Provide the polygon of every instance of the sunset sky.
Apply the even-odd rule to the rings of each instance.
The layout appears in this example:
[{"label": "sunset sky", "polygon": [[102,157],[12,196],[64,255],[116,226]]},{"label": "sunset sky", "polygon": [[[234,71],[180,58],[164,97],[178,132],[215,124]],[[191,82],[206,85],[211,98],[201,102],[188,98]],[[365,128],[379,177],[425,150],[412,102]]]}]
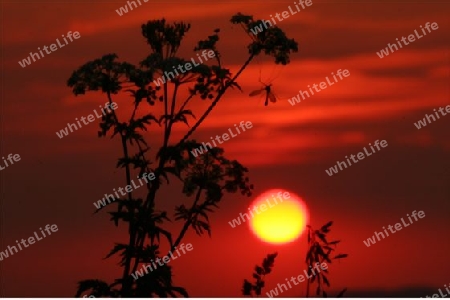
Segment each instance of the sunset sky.
[{"label": "sunset sky", "polygon": [[[285,245],[273,245],[259,241],[247,224],[233,228],[227,223],[246,210],[257,195],[271,189],[284,189],[302,198],[310,213],[310,225],[318,227],[333,219],[331,237],[342,240],[337,252],[349,253],[349,257],[330,265],[330,296],[347,287],[347,296],[397,295],[419,297],[431,295],[450,282],[450,217],[450,116],[445,116],[419,130],[413,125],[435,109],[450,105],[450,4],[443,1],[313,1],[313,5],[276,24],[299,43],[299,52],[291,55],[291,64],[276,67],[272,57],[258,56],[237,81],[244,91],[233,90],[224,97],[193,137],[199,142],[206,142],[242,121],[251,121],[254,127],[222,144],[228,158],[235,159],[250,169],[249,176],[255,188],[252,198],[228,193],[211,219],[212,237],[199,237],[190,230],[183,242],[192,244],[194,249],[172,263],[175,284],[186,288],[191,297],[240,297],[243,279],[251,279],[252,270],[269,253],[278,252],[273,273],[266,277],[266,291],[289,278],[303,273],[307,237]],[[295,1],[149,1],[120,17],[116,12],[127,1],[48,1],[44,2],[16,0],[2,4],[2,77],[0,115],[0,157],[18,153],[22,159],[0,172],[0,252],[48,224],[56,224],[60,230],[36,244],[0,262],[0,297],[74,297],[79,280],[97,278],[110,282],[121,274],[117,257],[102,261],[114,244],[127,240],[125,224],[116,228],[106,212],[94,215],[93,203],[116,188],[125,186],[123,170],[115,168],[118,157],[122,155],[119,139],[97,138],[98,120],[59,140],[55,133],[77,118],[88,115],[108,101],[104,94],[91,92],[76,98],[66,83],[72,72],[85,63],[109,53],[116,53],[121,61],[137,64],[151,52],[141,33],[141,24],[164,17],[169,21],[184,21],[192,24],[178,55],[188,60],[196,56],[193,49],[198,41],[212,34],[215,28],[221,28],[219,46],[224,65],[234,73],[246,61],[250,39],[240,27],[229,22],[231,16],[239,12],[263,19],[286,10]],[[426,217],[368,248],[362,242],[384,227],[399,222],[414,210],[425,212]],[[387,140],[387,147],[331,177],[324,171],[351,154],[356,154],[376,140]],[[69,31],[78,31],[82,37],[23,68],[17,63],[39,48],[50,44]],[[411,34],[429,21],[438,23],[438,29],[381,59],[375,54],[397,39]],[[293,106],[287,101],[309,86],[320,83],[340,69],[350,71],[350,76]],[[172,214],[174,206],[185,202],[179,183],[162,188],[157,199],[161,208]],[[273,76],[272,87],[279,100],[264,107],[264,97],[249,97],[248,93],[262,87],[259,80],[268,83]],[[118,116],[128,116],[132,108],[130,97],[124,92],[115,97]],[[153,125],[146,137],[155,150],[160,145],[162,131]],[[208,107],[209,101],[196,99],[189,106],[198,117]],[[287,297],[305,295],[305,285],[300,285],[280,295]],[[173,144],[186,134],[188,127],[175,126]],[[178,233],[182,224],[175,221],[168,229]]]}]

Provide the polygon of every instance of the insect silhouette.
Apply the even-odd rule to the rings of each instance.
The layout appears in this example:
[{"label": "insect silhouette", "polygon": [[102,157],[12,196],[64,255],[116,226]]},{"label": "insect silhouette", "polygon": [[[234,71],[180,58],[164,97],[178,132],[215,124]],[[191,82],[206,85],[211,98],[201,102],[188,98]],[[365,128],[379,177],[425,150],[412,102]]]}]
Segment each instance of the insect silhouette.
[{"label": "insect silhouette", "polygon": [[260,94],[263,92],[267,93],[266,94],[265,102],[265,106],[267,106],[269,101],[275,103],[276,101],[276,97],[273,92],[272,89],[272,84],[266,84],[262,82],[261,82],[263,85],[264,86],[260,89],[253,91],[248,95],[251,96],[255,96]]}]

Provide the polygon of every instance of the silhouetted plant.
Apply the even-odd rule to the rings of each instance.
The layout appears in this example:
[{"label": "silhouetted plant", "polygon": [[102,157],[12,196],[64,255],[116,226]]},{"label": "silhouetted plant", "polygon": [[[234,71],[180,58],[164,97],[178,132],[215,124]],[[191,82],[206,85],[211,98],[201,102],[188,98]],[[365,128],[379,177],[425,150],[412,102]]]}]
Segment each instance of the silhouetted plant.
[{"label": "silhouetted plant", "polygon": [[[307,225],[308,250],[306,255],[307,275],[308,273],[307,280],[306,297],[309,297],[310,286],[315,282],[317,283],[316,296],[320,296],[321,292],[323,297],[327,297],[327,294],[323,287],[324,283],[328,288],[330,284],[327,276],[321,273],[322,272],[329,274],[328,268],[322,269],[318,272],[313,272],[312,270],[318,262],[319,266],[324,262],[330,263],[335,259],[347,258],[348,254],[339,254],[331,258],[330,256],[340,242],[339,240],[328,242],[326,235],[330,232],[330,228],[333,223],[331,220],[318,230],[314,230],[310,225]],[[273,254],[268,254],[263,263],[263,267],[256,266],[253,275],[256,281],[254,285],[245,279],[243,284],[242,293],[245,296],[252,296],[256,295],[258,298],[261,294],[261,290],[265,285],[264,276],[271,272],[277,252]],[[335,297],[342,297],[347,289],[345,288]]]},{"label": "silhouetted plant", "polygon": [[[123,91],[131,96],[133,109],[128,119],[119,118],[114,110],[108,110],[100,123],[99,137],[119,138],[122,154],[117,163],[117,167],[124,169],[126,185],[131,185],[132,172],[138,173],[140,178],[145,173],[153,172],[156,178],[146,184],[147,196],[140,198],[132,191],[105,206],[117,205],[116,209],[108,212],[116,226],[121,222],[127,223],[129,239],[126,243],[117,243],[105,258],[118,254],[121,258],[119,265],[123,268],[122,276],[110,284],[97,279],[80,281],[76,297],[89,290],[94,297],[162,297],[189,296],[184,288],[172,285],[172,267],[165,265],[136,280],[131,276],[140,266],[160,257],[160,246],[165,240],[169,252],[179,245],[190,227],[200,236],[205,232],[211,235],[208,214],[217,208],[224,194],[240,191],[243,195],[250,196],[253,187],[246,175],[249,170],[236,161],[224,158],[222,148],[214,148],[195,158],[189,151],[203,145],[189,139],[229,89],[240,87],[236,80],[253,59],[261,53],[274,57],[276,64],[289,64],[289,53],[297,51],[297,43],[275,26],[254,37],[248,47],[249,54],[247,59],[235,74],[222,66],[221,55],[216,46],[220,30],[216,29],[213,34],[198,42],[194,50],[213,50],[216,63],[194,65],[191,69],[158,86],[152,84],[153,80],[165,72],[173,71],[173,67],[190,62],[176,56],[184,36],[190,29],[190,25],[182,22],[168,25],[164,19],[148,22],[142,26],[142,34],[150,47],[151,52],[138,66],[125,62],[119,62],[117,54],[108,54],[83,65],[71,75],[67,83],[76,96],[91,91],[100,91],[105,94],[109,103],[113,103],[113,97]],[[175,210],[175,219],[184,221],[177,236],[164,229],[164,223],[170,220],[168,213],[157,209],[156,194],[164,183],[169,184],[173,178],[183,183],[182,194],[192,199],[192,206],[176,205]],[[193,100],[198,98],[202,100],[211,99],[211,103],[180,141],[171,144],[172,130],[175,124],[183,123],[189,126],[189,118],[196,119],[193,111],[187,107]],[[150,125],[162,128],[163,143],[157,150],[154,161],[147,158],[150,147],[143,134]],[[232,17],[231,22],[242,26],[249,32],[249,26],[256,22],[252,17],[239,14]],[[162,105],[163,114],[155,116],[152,112],[155,105]],[[180,101],[180,89],[185,86],[188,96]],[[147,102],[147,107],[141,108]]]},{"label": "silhouetted plant", "polygon": [[[315,282],[317,286],[316,291],[316,297],[322,293],[322,297],[328,297],[323,285],[330,287],[330,283],[326,274],[329,274],[328,268],[319,272],[313,272],[312,269],[317,263],[320,265],[324,262],[331,264],[332,260],[345,258],[349,255],[345,254],[338,254],[331,258],[331,254],[336,250],[337,244],[339,244],[341,240],[335,240],[328,243],[327,234],[330,232],[330,228],[333,223],[332,220],[324,225],[319,230],[315,230],[309,225],[307,226],[308,230],[307,240],[308,238],[308,250],[306,256],[307,273],[310,277],[307,281],[306,297],[309,297],[310,290],[310,286]],[[337,297],[341,297],[347,289],[345,289],[339,293]]]},{"label": "silhouetted plant", "polygon": [[254,269],[252,276],[255,280],[255,285],[245,279],[243,284],[242,291],[243,296],[255,296],[260,297],[262,289],[265,285],[264,279],[266,275],[270,274],[271,270],[272,270],[277,253],[276,252],[272,254],[268,254],[266,258],[265,257],[261,266],[256,265]]}]

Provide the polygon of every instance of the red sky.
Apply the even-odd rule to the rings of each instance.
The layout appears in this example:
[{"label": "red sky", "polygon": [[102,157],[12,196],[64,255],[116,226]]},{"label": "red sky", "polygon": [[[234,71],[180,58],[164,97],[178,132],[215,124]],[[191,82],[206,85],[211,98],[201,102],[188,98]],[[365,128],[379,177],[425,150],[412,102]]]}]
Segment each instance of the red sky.
[{"label": "red sky", "polygon": [[[375,3],[363,1],[313,1],[313,5],[277,24],[299,43],[299,52],[291,56],[291,64],[276,68],[269,57],[259,57],[238,80],[245,93],[235,91],[227,95],[193,137],[198,141],[209,141],[210,136],[223,133],[241,121],[252,121],[253,128],[223,144],[227,157],[236,159],[249,168],[256,195],[272,188],[282,188],[301,196],[310,210],[312,226],[319,226],[333,219],[332,236],[342,240],[339,249],[350,257],[330,267],[331,291],[347,287],[350,295],[369,295],[374,291],[408,290],[414,288],[434,291],[450,282],[448,275],[450,243],[448,239],[450,201],[450,144],[448,132],[450,117],[445,117],[419,130],[413,124],[435,109],[450,104],[449,21],[450,5],[436,2],[379,1]],[[65,83],[73,71],[86,62],[108,53],[117,53],[120,59],[136,64],[150,53],[139,26],[149,20],[165,17],[168,21],[185,21],[193,24],[178,55],[188,59],[196,55],[192,50],[196,42],[210,35],[215,28],[221,28],[219,47],[225,65],[234,72],[245,61],[249,39],[240,27],[229,23],[231,15],[240,12],[266,19],[272,14],[286,10],[294,2],[226,1],[180,3],[170,1],[149,1],[120,17],[115,11],[127,1],[83,3],[13,1],[2,5],[2,94],[0,110],[1,155],[20,153],[21,161],[0,172],[1,228],[0,251],[48,224],[57,224],[60,231],[0,263],[0,294],[7,297],[56,296],[74,296],[77,281],[90,278],[111,280],[121,272],[113,259],[102,260],[114,243],[124,240],[125,227],[114,228],[106,213],[94,215],[92,203],[114,188],[124,186],[122,171],[114,168],[121,148],[116,140],[97,138],[98,124],[89,124],[61,140],[54,134],[73,120],[89,114],[107,99],[98,92],[75,98]],[[233,229],[227,223],[246,210],[253,199],[234,194],[226,196],[212,219],[212,238],[198,237],[191,231],[184,240],[195,249],[173,263],[176,284],[186,287],[191,296],[239,296],[243,278],[250,279],[253,266],[260,263],[267,253],[278,251],[274,272],[267,279],[267,290],[303,272],[306,243],[304,239],[288,245],[274,246],[259,241],[245,224]],[[330,178],[325,171],[347,155],[355,154],[377,139],[388,141],[389,147]],[[395,223],[415,210],[423,210],[427,217],[368,248],[362,242],[384,226]],[[80,31],[81,38],[24,68],[17,63],[39,47],[50,44],[67,31]],[[339,69],[348,69],[351,76],[292,107],[287,100]],[[428,22],[438,22],[439,29],[382,59],[375,54],[397,38],[409,35]],[[276,75],[272,85],[280,101],[265,108],[264,99],[248,97],[248,93],[260,87],[259,73],[263,81]],[[175,188],[166,186],[161,192],[161,207],[171,210],[184,199]],[[129,98],[124,94],[117,97],[119,115],[129,112]],[[199,115],[209,104],[198,99],[191,107]],[[298,286],[282,296],[304,295],[304,286]],[[180,125],[176,128],[174,142],[188,130]],[[153,141],[160,141],[155,129],[146,136]],[[173,227],[176,233],[181,226],[177,222]]]}]

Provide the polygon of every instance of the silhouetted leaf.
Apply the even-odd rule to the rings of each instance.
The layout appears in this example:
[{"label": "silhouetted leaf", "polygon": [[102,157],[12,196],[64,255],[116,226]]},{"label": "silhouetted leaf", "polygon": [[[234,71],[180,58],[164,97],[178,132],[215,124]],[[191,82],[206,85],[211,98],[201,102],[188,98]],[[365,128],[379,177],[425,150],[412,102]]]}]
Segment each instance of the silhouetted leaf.
[{"label": "silhouetted leaf", "polygon": [[91,289],[92,289],[91,295],[98,298],[103,296],[108,297],[110,294],[110,288],[108,284],[100,280],[95,279],[92,279],[88,280],[84,280],[79,282],[78,285],[78,290],[75,296],[76,298],[80,297],[82,293]]},{"label": "silhouetted leaf", "polygon": [[[331,221],[322,226],[320,230],[314,230],[311,226],[307,225],[308,231],[308,249],[305,260],[307,267],[307,274],[312,277],[308,279],[308,284],[313,284],[317,276],[317,281],[315,284],[317,288],[315,293],[319,296],[321,290],[323,297],[327,297],[327,293],[324,289],[325,286],[330,287],[330,283],[327,276],[324,275],[329,273],[328,268],[313,276],[310,267],[325,262],[331,265],[330,253],[336,250],[333,247],[341,241],[337,240],[327,243],[327,235],[333,222]],[[332,259],[347,257],[347,254],[339,254]],[[309,297],[309,290],[307,288],[306,297]]]},{"label": "silhouetted leaf", "polygon": [[318,231],[316,231],[316,235],[318,236],[320,240],[324,242],[325,244],[329,244],[328,243],[324,234]]},{"label": "silhouetted leaf", "polygon": [[259,266],[255,266],[255,270],[257,274],[262,275],[264,272],[263,268],[262,268]]},{"label": "silhouetted leaf", "polygon": [[126,250],[128,247],[129,246],[125,244],[121,244],[119,243],[114,246],[114,247],[110,252],[104,259],[106,259],[110,257],[121,250]]},{"label": "silhouetted leaf", "polygon": [[322,279],[325,284],[326,284],[329,288],[330,284],[326,276],[322,274]]},{"label": "silhouetted leaf", "polygon": [[310,275],[311,276],[310,281],[312,283],[314,283],[315,279],[316,281],[317,276],[314,276],[311,271],[312,270],[308,270],[308,275]]},{"label": "silhouetted leaf", "polygon": [[332,244],[336,245],[341,241],[339,240],[335,240],[337,241],[333,241],[328,243],[330,245],[334,245]]},{"label": "silhouetted leaf", "polygon": [[324,233],[328,233],[330,231],[329,228],[333,223],[333,221],[331,221],[327,223],[321,227],[321,231],[326,232]]},{"label": "silhouetted leaf", "polygon": [[265,275],[269,274],[274,264],[275,259],[277,255],[276,251],[275,253],[267,255],[263,260],[262,267],[257,265],[254,269],[255,269],[256,273],[251,274],[255,280],[255,284],[253,285],[245,279],[244,284],[242,290],[243,296],[253,296],[252,292],[254,292],[256,296],[260,296],[262,290],[265,286],[264,280],[262,280],[261,275]]},{"label": "silhouetted leaf", "polygon": [[342,297],[347,290],[347,288],[345,288],[335,297],[338,298]]},{"label": "silhouetted leaf", "polygon": [[[221,63],[221,54],[217,48],[219,29],[196,44],[195,50],[212,50],[215,55],[214,61],[198,65],[159,86],[151,83],[160,75],[178,65],[183,65],[189,61],[177,56],[177,52],[185,35],[190,29],[190,24],[179,22],[169,23],[164,19],[149,21],[141,26],[141,32],[152,52],[137,66],[126,62],[119,62],[116,53],[108,54],[84,64],[73,73],[67,82],[76,96],[91,91],[104,92],[109,104],[119,92],[124,92],[133,99],[131,109],[124,108],[119,114],[112,110],[102,116],[98,137],[109,135],[117,139],[122,155],[117,162],[117,167],[122,168],[127,184],[135,177],[135,169],[141,177],[144,171],[149,171],[151,162],[145,158],[145,153],[150,149],[143,134],[151,123],[164,123],[163,145],[156,148],[155,172],[157,179],[144,185],[148,190],[145,199],[133,199],[129,192],[126,199],[115,199],[117,211],[108,212],[117,227],[121,221],[126,223],[130,244],[116,244],[106,258],[121,252],[122,264],[132,272],[143,263],[147,263],[159,256],[160,235],[165,235],[172,249],[172,233],[164,229],[165,222],[170,220],[165,212],[156,211],[156,195],[166,179],[172,174],[182,181],[182,193],[188,198],[199,192],[192,205],[186,207],[182,205],[175,208],[175,219],[184,221],[183,228],[176,240],[178,244],[183,238],[187,230],[192,228],[200,235],[206,230],[211,237],[209,217],[214,208],[218,208],[225,193],[239,193],[250,197],[254,186],[249,183],[248,169],[236,161],[224,157],[224,150],[216,147],[197,157],[190,151],[202,145],[193,141],[186,141],[196,130],[228,89],[236,88],[242,90],[236,79],[256,55],[261,54],[272,56],[277,64],[288,64],[291,53],[298,51],[298,44],[277,27],[270,28],[257,35],[248,46],[249,55],[241,70],[234,74]],[[100,280],[86,280],[79,283],[79,291],[94,290],[91,294],[98,297],[147,298],[188,296],[186,289],[172,285],[172,270],[166,263],[136,280],[125,271],[123,277],[115,279],[110,287]],[[172,145],[172,125],[178,121],[189,125],[190,116],[196,120],[192,111],[186,109],[188,102],[180,103],[176,96],[186,93],[204,100],[209,99],[213,102],[178,144]],[[260,278],[271,271],[277,253],[266,256],[255,277],[256,286],[244,281],[243,292],[250,295],[253,290],[258,296],[266,283]],[[237,14],[230,22],[243,25],[247,34],[252,24],[260,24],[263,20],[254,20],[252,16]],[[148,113],[148,108],[137,111],[147,104],[160,107],[150,107],[152,112],[159,112],[156,116]],[[168,94],[168,84],[175,85],[173,99]],[[177,94],[176,90],[186,83],[186,90]],[[124,116],[129,110],[132,116]]]},{"label": "silhouetted leaf", "polygon": [[252,284],[249,281],[245,280],[244,281],[242,290],[242,294],[245,296],[250,296],[253,288]]},{"label": "silhouetted leaf", "polygon": [[177,292],[183,296],[184,297],[188,298],[189,296],[187,292],[184,288],[180,287],[171,287],[172,290]]}]

